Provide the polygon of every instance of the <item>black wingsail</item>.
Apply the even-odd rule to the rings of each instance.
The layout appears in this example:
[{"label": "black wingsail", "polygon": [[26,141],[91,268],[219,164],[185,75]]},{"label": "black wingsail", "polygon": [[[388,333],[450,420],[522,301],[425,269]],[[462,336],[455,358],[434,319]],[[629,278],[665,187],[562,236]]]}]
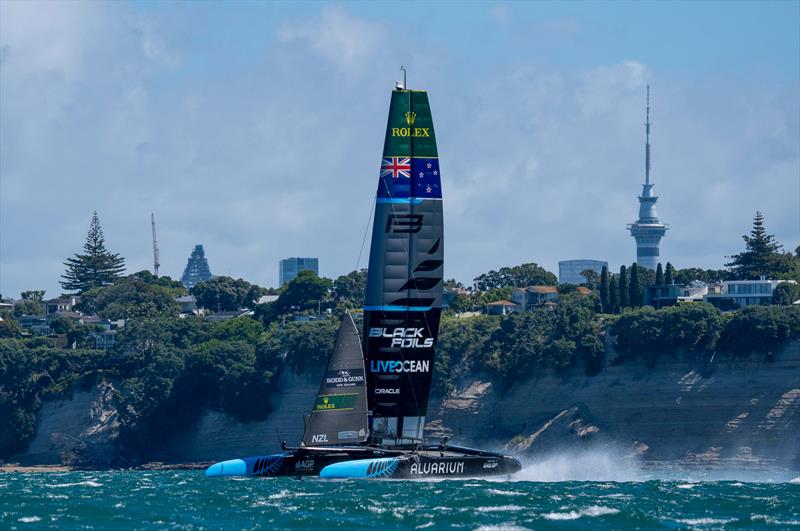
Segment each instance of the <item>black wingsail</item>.
[{"label": "black wingsail", "polygon": [[312,410],[307,421],[301,445],[310,446],[337,444],[355,444],[365,441],[368,436],[368,421],[364,359],[358,330],[349,312],[343,318],[338,334],[334,351],[330,359]]},{"label": "black wingsail", "polygon": [[428,97],[425,91],[395,90],[392,94],[378,188],[369,263],[364,322],[365,350],[372,432],[376,437],[388,442],[392,440],[422,439],[432,375],[441,309],[443,274],[443,232],[442,195],[438,155]]}]

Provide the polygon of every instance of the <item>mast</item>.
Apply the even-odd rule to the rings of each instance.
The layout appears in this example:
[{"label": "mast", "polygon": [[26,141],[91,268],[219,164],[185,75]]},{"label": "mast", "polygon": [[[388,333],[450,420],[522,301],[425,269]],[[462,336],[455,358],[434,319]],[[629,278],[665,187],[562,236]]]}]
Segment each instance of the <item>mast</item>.
[{"label": "mast", "polygon": [[159,256],[159,251],[157,243],[156,234],[156,225],[154,215],[155,214],[151,213],[152,240],[153,245],[154,267],[154,275],[158,278],[159,272],[160,263]]},{"label": "mast", "polygon": [[645,175],[646,179],[645,184],[648,185],[650,184],[650,144],[649,140],[650,134],[650,124],[651,126],[649,115],[650,111],[649,98],[650,88],[649,90],[649,83],[647,86],[646,109],[646,144],[645,171]]},{"label": "mast", "polygon": [[364,339],[372,434],[379,440],[404,442],[423,439],[441,310],[443,274],[443,229],[441,181],[435,135],[428,96],[425,91],[411,91],[397,82],[397,89],[392,92],[377,193],[364,311]]}]

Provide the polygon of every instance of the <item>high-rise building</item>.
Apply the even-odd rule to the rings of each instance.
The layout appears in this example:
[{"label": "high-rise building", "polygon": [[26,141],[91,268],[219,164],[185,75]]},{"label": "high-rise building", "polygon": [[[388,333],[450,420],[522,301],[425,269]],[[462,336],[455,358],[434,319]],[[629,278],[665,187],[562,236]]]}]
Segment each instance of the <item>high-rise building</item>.
[{"label": "high-rise building", "polygon": [[559,284],[571,284],[578,285],[586,282],[586,278],[581,273],[582,271],[589,270],[595,271],[600,276],[603,267],[608,267],[608,263],[604,261],[585,259],[569,260],[559,261]]},{"label": "high-rise building", "polygon": [[297,276],[300,271],[306,270],[310,270],[319,275],[319,258],[297,257],[292,258],[282,259],[279,263],[279,285],[282,286],[292,281]]},{"label": "high-rise building", "polygon": [[192,288],[197,284],[208,280],[212,278],[211,272],[201,244],[197,244],[189,257],[187,264],[181,279],[182,284],[188,289]]},{"label": "high-rise building", "polygon": [[656,212],[656,204],[658,197],[653,194],[653,185],[650,180],[650,146],[649,139],[650,133],[649,108],[649,84],[647,88],[646,127],[645,163],[645,181],[643,188],[642,195],[638,198],[640,203],[639,216],[638,220],[627,227],[631,234],[635,238],[637,247],[637,264],[648,269],[655,269],[660,261],[660,255],[659,244],[668,227],[659,221]]}]

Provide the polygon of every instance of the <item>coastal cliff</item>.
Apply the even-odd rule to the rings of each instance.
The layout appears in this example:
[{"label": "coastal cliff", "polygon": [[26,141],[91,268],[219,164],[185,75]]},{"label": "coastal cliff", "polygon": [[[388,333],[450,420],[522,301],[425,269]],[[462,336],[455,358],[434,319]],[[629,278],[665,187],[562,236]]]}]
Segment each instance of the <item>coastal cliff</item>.
[{"label": "coastal cliff", "polygon": [[[558,450],[613,445],[647,463],[668,463],[684,466],[726,466],[800,468],[800,340],[787,343],[770,362],[750,360],[726,360],[703,368],[689,362],[660,361],[655,368],[633,359],[589,377],[580,367],[557,371],[549,369],[505,389],[491,378],[476,376],[458,381],[455,390],[430,405],[427,429],[430,437],[456,436],[456,443],[508,450],[519,455],[534,457]],[[318,387],[320,370],[298,375],[286,372],[278,379],[273,412],[263,421],[242,423],[219,411],[205,411],[190,427],[166,441],[153,441],[149,460],[177,463],[203,462],[280,450],[280,440],[295,444],[303,433],[303,413],[309,408]],[[39,414],[36,433],[25,452],[9,460],[29,465],[60,464],[89,467],[124,466],[129,463],[119,455],[115,442],[117,423],[111,401],[112,382],[102,382],[88,390],[76,390],[68,397],[46,400]]]}]

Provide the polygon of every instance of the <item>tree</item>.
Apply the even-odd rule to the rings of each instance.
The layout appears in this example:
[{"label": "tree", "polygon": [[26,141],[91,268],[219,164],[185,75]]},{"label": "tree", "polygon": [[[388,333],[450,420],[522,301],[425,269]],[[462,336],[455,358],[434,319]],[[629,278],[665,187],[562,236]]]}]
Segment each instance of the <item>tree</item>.
[{"label": "tree", "polygon": [[26,291],[21,292],[21,299],[26,300],[37,302],[42,302],[45,294],[45,290],[32,290]]},{"label": "tree", "polygon": [[319,307],[320,303],[329,300],[329,292],[332,287],[332,283],[329,279],[320,277],[314,272],[310,270],[305,270],[298,273],[297,277],[288,284],[285,290],[274,304],[278,313],[284,313],[293,309],[298,310],[315,309]]},{"label": "tree", "polygon": [[630,289],[628,277],[627,270],[626,266],[622,265],[620,268],[619,279],[619,302],[620,310],[630,306],[629,288]]},{"label": "tree", "polygon": [[9,319],[0,320],[0,339],[7,338],[17,338],[22,335],[22,331],[17,321]]},{"label": "tree", "polygon": [[656,286],[663,286],[664,284],[664,274],[662,266],[663,265],[659,262],[657,266],[656,272],[655,283]]},{"label": "tree", "polygon": [[363,304],[366,289],[367,269],[362,269],[337,277],[333,282],[333,292],[335,300],[345,300],[356,306]]},{"label": "tree", "polygon": [[226,276],[219,276],[198,284],[191,289],[191,293],[196,297],[198,306],[215,311],[233,311],[245,308],[253,308],[263,292],[263,288],[241,279],[236,279]]},{"label": "tree", "polygon": [[482,291],[503,288],[525,287],[535,285],[557,285],[557,277],[552,273],[535,263],[526,263],[521,265],[512,267],[504,267],[497,271],[492,270],[479,276],[474,279],[475,288]]},{"label": "tree", "polygon": [[765,227],[763,215],[757,210],[750,235],[742,235],[746,250],[730,257],[731,261],[725,264],[729,269],[734,278],[743,280],[752,279],[757,279],[761,276],[774,277],[776,258],[780,255],[781,245],[776,242],[773,235],[767,234]]},{"label": "tree", "polygon": [[110,319],[153,318],[164,316],[177,316],[179,312],[179,305],[175,300],[176,289],[156,284],[148,284],[134,274],[112,285],[88,290],[82,296],[78,309],[82,311]]},{"label": "tree", "polygon": [[665,274],[665,279],[664,281],[665,285],[671,285],[675,282],[674,278],[675,272],[674,268],[670,262],[667,262]]},{"label": "tree", "polygon": [[41,315],[43,312],[43,306],[41,302],[27,299],[23,299],[15,304],[13,310],[14,316],[19,317],[23,315]]},{"label": "tree", "polygon": [[772,294],[772,303],[778,305],[791,305],[800,298],[800,285],[788,282],[784,282],[777,285]]},{"label": "tree", "polygon": [[674,282],[677,284],[685,285],[697,280],[707,283],[711,283],[720,282],[729,278],[731,274],[726,270],[711,270],[713,269],[704,270],[700,268],[685,268],[685,269],[674,270]]},{"label": "tree", "polygon": [[619,286],[618,277],[612,274],[609,283],[609,313],[618,313],[620,310],[619,290]]},{"label": "tree", "polygon": [[630,272],[629,295],[629,305],[634,308],[641,306],[642,290],[640,285],[639,272],[640,267],[635,262],[631,267]]},{"label": "tree", "polygon": [[600,278],[597,272],[591,269],[587,269],[580,272],[580,274],[586,279],[585,286],[593,290],[597,289],[599,282]]},{"label": "tree", "polygon": [[610,307],[610,296],[609,275],[607,266],[603,266],[601,271],[600,280],[600,299],[602,311],[606,313],[610,313],[612,311]]},{"label": "tree", "polygon": [[97,288],[111,284],[121,276],[125,269],[124,259],[117,254],[110,253],[105,246],[104,237],[96,210],[93,214],[86,240],[83,247],[84,254],[76,254],[74,258],[68,258],[64,263],[66,270],[60,283],[65,290],[82,293],[92,288]]}]

